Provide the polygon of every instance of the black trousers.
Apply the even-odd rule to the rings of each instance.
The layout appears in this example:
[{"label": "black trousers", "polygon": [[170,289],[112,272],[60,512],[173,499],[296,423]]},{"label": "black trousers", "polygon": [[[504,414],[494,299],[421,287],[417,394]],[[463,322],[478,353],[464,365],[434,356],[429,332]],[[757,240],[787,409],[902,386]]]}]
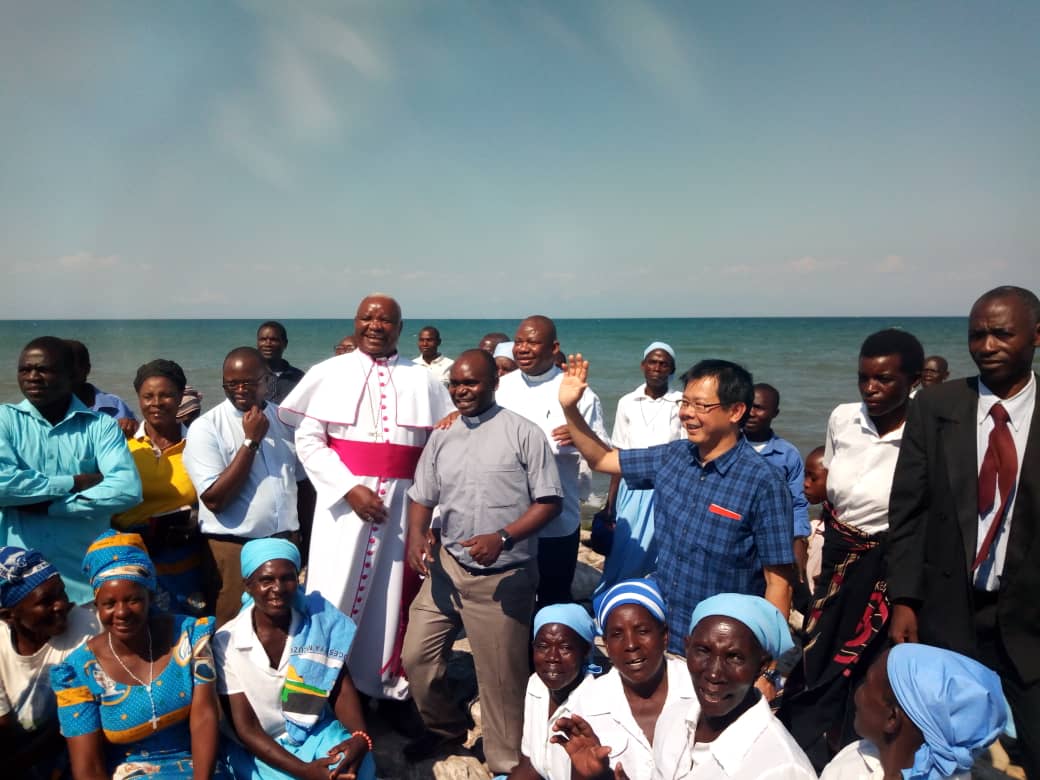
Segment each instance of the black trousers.
[{"label": "black trousers", "polygon": [[571,588],[576,568],[580,529],[576,529],[572,534],[560,537],[540,537],[538,541],[538,555],[539,579],[536,609],[556,603],[568,603],[572,601]]},{"label": "black trousers", "polygon": [[1040,778],[1040,680],[1027,684],[1022,681],[1004,647],[997,622],[997,607],[998,593],[975,591],[973,597],[978,655],[978,660],[998,673],[1015,722],[1019,747],[1022,753],[1023,767],[1030,778]]}]

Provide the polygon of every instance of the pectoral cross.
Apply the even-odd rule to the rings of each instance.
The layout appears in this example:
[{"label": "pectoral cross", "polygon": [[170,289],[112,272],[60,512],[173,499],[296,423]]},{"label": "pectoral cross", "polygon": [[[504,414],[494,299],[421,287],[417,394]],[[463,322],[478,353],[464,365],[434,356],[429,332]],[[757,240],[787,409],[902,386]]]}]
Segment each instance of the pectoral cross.
[{"label": "pectoral cross", "polygon": [[157,715],[153,714],[150,720],[153,730],[154,731],[158,730],[159,719]]}]

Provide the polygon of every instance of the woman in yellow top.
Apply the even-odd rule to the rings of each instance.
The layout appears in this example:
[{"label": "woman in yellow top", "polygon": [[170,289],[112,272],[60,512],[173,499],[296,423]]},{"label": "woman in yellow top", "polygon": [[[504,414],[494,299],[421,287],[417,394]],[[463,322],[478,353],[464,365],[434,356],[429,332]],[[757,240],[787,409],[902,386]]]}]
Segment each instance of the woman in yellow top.
[{"label": "woman in yellow top", "polygon": [[142,482],[144,500],[137,506],[112,518],[112,526],[118,530],[141,534],[157,569],[159,587],[158,602],[161,607],[183,614],[202,615],[207,613],[202,587],[201,544],[197,529],[197,497],[195,489],[181,460],[186,440],[186,430],[176,418],[187,382],[183,369],[173,361],[158,359],[142,365],[138,370],[134,381],[143,420],[127,442]]}]

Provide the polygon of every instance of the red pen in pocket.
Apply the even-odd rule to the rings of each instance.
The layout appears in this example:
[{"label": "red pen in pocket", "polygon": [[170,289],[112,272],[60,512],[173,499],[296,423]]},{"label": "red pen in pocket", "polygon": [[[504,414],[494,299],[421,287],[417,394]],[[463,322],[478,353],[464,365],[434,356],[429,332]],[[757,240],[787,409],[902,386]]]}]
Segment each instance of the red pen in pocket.
[{"label": "red pen in pocket", "polygon": [[709,505],[709,512],[713,513],[732,520],[739,521],[742,519],[742,515],[714,503]]}]

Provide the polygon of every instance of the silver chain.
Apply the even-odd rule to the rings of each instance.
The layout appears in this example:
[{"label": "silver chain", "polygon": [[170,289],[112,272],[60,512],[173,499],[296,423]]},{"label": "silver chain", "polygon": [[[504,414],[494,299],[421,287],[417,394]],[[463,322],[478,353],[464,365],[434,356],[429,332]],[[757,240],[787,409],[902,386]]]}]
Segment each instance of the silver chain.
[{"label": "silver chain", "polygon": [[151,707],[152,715],[150,722],[154,731],[158,729],[158,720],[155,703],[151,690],[154,679],[154,655],[150,625],[146,624],[146,628],[148,640],[149,672],[149,681],[146,683],[130,670],[114,649],[111,632],[108,633],[108,642],[110,651],[117,662],[129,676],[144,688],[149,699]]}]

